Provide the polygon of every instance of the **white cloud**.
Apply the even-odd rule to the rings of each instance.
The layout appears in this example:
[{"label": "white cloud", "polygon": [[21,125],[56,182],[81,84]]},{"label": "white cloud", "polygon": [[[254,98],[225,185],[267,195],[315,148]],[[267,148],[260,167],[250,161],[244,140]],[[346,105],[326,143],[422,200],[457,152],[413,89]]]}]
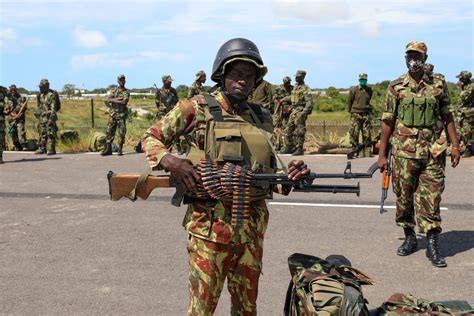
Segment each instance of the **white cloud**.
[{"label": "white cloud", "polygon": [[368,36],[371,37],[375,38],[380,36],[379,23],[376,21],[364,21],[360,23],[359,26],[362,32]]},{"label": "white cloud", "polygon": [[14,30],[10,28],[5,28],[7,29],[1,29],[0,32],[0,48],[5,49],[3,48],[7,48],[11,45],[14,45],[17,40],[17,34]]},{"label": "white cloud", "polygon": [[102,47],[107,44],[107,40],[105,36],[102,32],[98,31],[89,31],[85,30],[80,26],[76,26],[73,32],[73,39],[76,44],[81,47],[90,49]]},{"label": "white cloud", "polygon": [[154,51],[138,51],[140,52],[122,53],[104,53],[80,55],[73,56],[71,59],[71,64],[75,70],[80,70],[86,68],[113,67],[130,68],[137,66],[138,64],[154,62],[161,60],[177,61],[181,61],[185,58],[182,54],[158,52]]},{"label": "white cloud", "polygon": [[279,43],[278,44],[278,48],[284,50],[296,52],[311,53],[316,53],[321,52],[321,45],[319,44],[313,43],[306,41],[283,41]]}]

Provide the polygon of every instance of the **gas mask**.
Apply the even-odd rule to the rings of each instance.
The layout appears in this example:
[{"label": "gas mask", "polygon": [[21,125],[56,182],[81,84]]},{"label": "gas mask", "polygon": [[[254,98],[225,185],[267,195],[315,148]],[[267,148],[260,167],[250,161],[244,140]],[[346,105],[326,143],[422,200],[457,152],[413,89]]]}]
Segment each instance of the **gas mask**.
[{"label": "gas mask", "polygon": [[423,69],[425,63],[424,62],[420,60],[411,59],[407,62],[409,70],[412,72],[417,72]]}]

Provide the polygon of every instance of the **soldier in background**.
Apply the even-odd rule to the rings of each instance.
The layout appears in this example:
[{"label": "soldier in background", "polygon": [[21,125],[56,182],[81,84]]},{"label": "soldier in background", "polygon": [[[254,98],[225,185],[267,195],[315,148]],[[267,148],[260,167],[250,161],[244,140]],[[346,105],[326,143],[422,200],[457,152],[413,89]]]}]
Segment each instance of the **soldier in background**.
[{"label": "soldier in background", "polygon": [[[57,134],[57,111],[59,110],[60,106],[59,96],[56,91],[50,89],[50,85],[48,79],[42,79],[39,84],[40,93],[37,96],[37,110],[34,115],[38,118],[39,148],[34,154],[41,154],[54,155],[56,154],[56,147],[55,149]],[[47,148],[48,141],[50,146]]]},{"label": "soldier in background", "polygon": [[118,154],[119,156],[123,155],[123,146],[125,141],[126,129],[126,122],[128,115],[128,107],[127,107],[130,95],[129,90],[125,88],[126,79],[124,75],[122,74],[117,77],[118,86],[112,90],[105,103],[107,105],[109,117],[106,134],[107,135],[105,149],[101,153],[102,156],[112,155],[112,144],[114,140],[116,131],[118,130]]},{"label": "soldier in background", "polygon": [[457,167],[460,157],[459,144],[452,115],[449,108],[449,98],[444,92],[444,81],[438,76],[434,76],[432,81],[424,73],[423,66],[427,58],[427,46],[422,42],[411,42],[406,45],[405,60],[408,72],[390,83],[388,89],[384,112],[381,119],[381,131],[379,156],[377,164],[383,173],[388,167],[387,153],[389,138],[392,145],[393,179],[393,190],[397,196],[396,207],[396,224],[404,229],[405,239],[402,245],[397,249],[397,255],[404,256],[412,254],[417,250],[417,239],[414,228],[417,224],[420,233],[427,233],[426,255],[435,267],[447,267],[446,261],[440,253],[438,241],[441,230],[440,201],[445,185],[445,175],[446,151],[448,144],[444,130],[446,130],[452,145],[451,154],[451,167]]},{"label": "soldier in background", "polygon": [[270,83],[265,80],[262,79],[254,88],[251,93],[249,97],[248,101],[252,103],[257,104],[267,109],[272,113],[274,112],[273,105],[273,93],[272,88]]},{"label": "soldier in background", "polygon": [[7,87],[0,86],[0,164],[4,164],[3,157],[3,152],[6,148],[5,135],[5,118],[4,120],[5,112],[5,105],[7,97],[8,91]]},{"label": "soldier in background", "polygon": [[11,137],[16,151],[27,151],[26,142],[26,134],[25,113],[27,109],[27,99],[18,93],[16,85],[12,85],[9,87],[8,108],[6,111],[8,114],[7,118],[8,124],[8,130]]},{"label": "soldier in background", "polygon": [[273,119],[274,127],[273,142],[276,150],[279,150],[285,147],[287,136],[283,132],[288,123],[289,118],[291,113],[291,100],[290,102],[291,92],[294,88],[291,84],[291,78],[286,75],[283,79],[283,84],[276,87],[274,98],[274,108]]},{"label": "soldier in background", "polygon": [[372,107],[370,103],[373,91],[367,84],[367,74],[361,73],[359,76],[359,85],[351,88],[348,97],[348,111],[351,116],[351,125],[349,133],[351,145],[353,151],[359,144],[359,134],[362,134],[362,144],[369,144],[371,141],[371,135],[372,131],[371,122],[371,117]]},{"label": "soldier in background", "polygon": [[196,73],[196,79],[190,88],[187,95],[187,99],[189,99],[198,94],[205,92],[203,85],[206,81],[206,73],[202,70],[201,70]]},{"label": "soldier in background", "polygon": [[296,84],[292,90],[290,99],[292,107],[292,111],[289,118],[287,127],[285,131],[285,134],[287,138],[287,142],[284,149],[279,153],[284,154],[303,155],[304,151],[303,147],[305,139],[306,129],[306,121],[309,114],[312,113],[313,106],[313,102],[311,94],[311,89],[305,84],[304,80],[307,72],[303,70],[297,70],[295,77]]},{"label": "soldier in background", "polygon": [[170,111],[175,105],[178,101],[178,96],[177,92],[171,85],[173,80],[170,75],[163,75],[162,78],[163,85],[160,89],[156,91],[155,98],[155,102],[157,109],[156,120],[158,121]]},{"label": "soldier in background", "polygon": [[461,140],[465,147],[463,155],[464,158],[472,156],[474,153],[474,85],[471,81],[472,74],[468,71],[462,71],[456,76],[459,80],[457,84],[461,91],[456,113],[458,128]]}]

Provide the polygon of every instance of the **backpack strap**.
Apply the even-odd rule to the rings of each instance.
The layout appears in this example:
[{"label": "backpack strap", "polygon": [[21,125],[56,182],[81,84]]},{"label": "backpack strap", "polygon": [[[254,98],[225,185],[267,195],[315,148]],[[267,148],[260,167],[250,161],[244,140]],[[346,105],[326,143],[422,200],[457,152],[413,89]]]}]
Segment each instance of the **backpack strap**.
[{"label": "backpack strap", "polygon": [[222,114],[222,110],[220,106],[215,99],[215,98],[208,93],[203,93],[205,99],[207,103],[209,110],[209,111],[213,118],[215,122],[223,122],[224,120]]}]

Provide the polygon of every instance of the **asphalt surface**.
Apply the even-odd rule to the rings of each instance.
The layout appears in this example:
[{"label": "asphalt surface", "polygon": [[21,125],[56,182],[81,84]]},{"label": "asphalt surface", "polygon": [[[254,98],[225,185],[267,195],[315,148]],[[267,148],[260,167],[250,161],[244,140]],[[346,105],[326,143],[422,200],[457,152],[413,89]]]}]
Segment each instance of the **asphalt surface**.
[{"label": "asphalt surface", "polygon": [[[40,156],[29,153],[8,153],[4,155],[5,164],[0,165],[0,314],[30,315],[37,314],[59,315],[70,314],[126,314],[185,315],[187,302],[187,236],[181,225],[185,207],[177,208],[169,204],[174,189],[156,189],[147,201],[140,200],[134,203],[127,200],[109,201],[106,175],[109,170],[119,173],[140,173],[148,167],[142,154],[103,157],[93,154],[59,154],[55,156]],[[302,205],[270,205],[270,221],[265,240],[263,270],[260,283],[258,309],[260,315],[281,315],[290,275],[287,264],[288,256],[296,252],[325,257],[331,254],[345,255],[354,266],[375,279],[376,284],[363,289],[371,308],[378,306],[393,293],[404,292],[432,300],[463,299],[474,305],[474,202],[472,186],[474,159],[463,159],[458,169],[447,167],[446,187],[442,203],[443,232],[440,238],[442,252],[446,257],[449,267],[441,269],[432,266],[425,256],[425,237],[418,234],[420,250],[408,257],[397,257],[396,250],[402,241],[403,231],[394,224],[394,209],[380,215],[377,206],[380,200],[380,173],[376,173],[373,179],[360,179],[361,194],[295,193],[287,197],[275,195],[274,203],[306,203]],[[345,156],[303,156],[313,172],[343,172],[346,161]],[[352,161],[352,172],[365,172],[376,158],[365,158]],[[225,288],[215,315],[228,315],[230,306],[229,296]],[[326,180],[316,183],[357,184],[354,180]],[[394,206],[394,195],[391,191],[385,205]],[[291,158],[283,156],[287,163]]]}]

